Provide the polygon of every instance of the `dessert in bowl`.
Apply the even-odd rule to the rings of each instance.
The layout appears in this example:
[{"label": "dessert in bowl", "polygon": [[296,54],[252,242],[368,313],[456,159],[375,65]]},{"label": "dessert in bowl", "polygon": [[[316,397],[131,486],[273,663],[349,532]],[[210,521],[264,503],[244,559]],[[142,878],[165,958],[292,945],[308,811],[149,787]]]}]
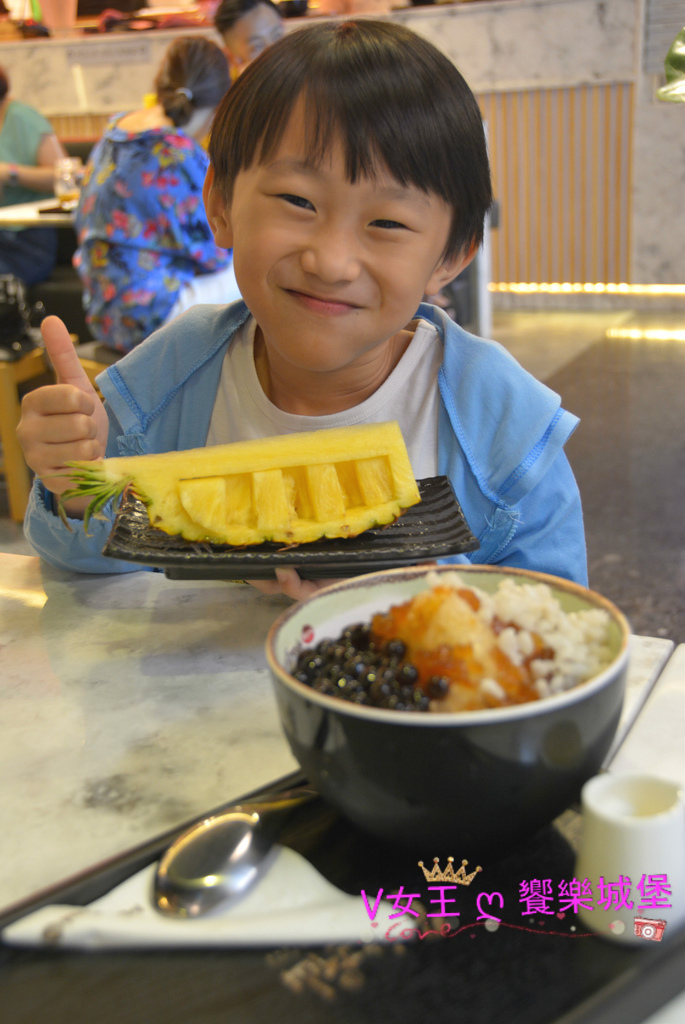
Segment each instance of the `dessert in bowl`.
[{"label": "dessert in bowl", "polygon": [[[530,571],[498,567],[466,565],[455,567],[397,569],[339,582],[286,611],[272,626],[265,646],[282,726],[295,758],[324,798],[356,825],[384,839],[417,849],[455,843],[471,857],[504,853],[546,825],[578,798],[582,784],[599,770],[611,744],[621,713],[628,659],[629,626],[623,614],[606,598],[567,580]],[[369,640],[369,626],[404,621],[403,614],[392,612],[437,588],[454,586],[474,590],[477,616],[494,624],[495,642],[489,662],[480,636],[468,659],[474,678],[438,685],[436,673],[427,677],[418,656],[418,693],[393,682],[386,691],[349,683],[349,650],[341,689],[349,699],[335,695],[336,671],[330,680],[328,649],[349,642],[362,646]],[[590,634],[603,622],[603,635],[575,682],[563,669],[563,657],[548,668],[548,641],[534,630],[514,624],[516,604],[525,605],[525,593],[544,596],[543,606],[560,607],[562,617],[592,623]],[[520,671],[515,680],[493,678],[492,655],[501,661],[503,649]],[[389,657],[397,674],[397,659],[382,645],[392,641],[387,631],[383,640],[375,639],[376,667],[385,672]],[[497,603],[499,587],[506,591],[506,603]],[[574,649],[566,637],[566,662]],[[368,674],[362,651],[360,675]]]}]

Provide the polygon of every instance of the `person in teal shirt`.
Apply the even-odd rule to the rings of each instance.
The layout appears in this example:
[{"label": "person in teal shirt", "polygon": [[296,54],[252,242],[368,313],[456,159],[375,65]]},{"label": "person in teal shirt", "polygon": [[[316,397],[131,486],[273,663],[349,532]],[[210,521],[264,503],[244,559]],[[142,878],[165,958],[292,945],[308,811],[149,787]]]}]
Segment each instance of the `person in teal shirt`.
[{"label": "person in teal shirt", "polygon": [[[33,107],[13,99],[10,95],[10,83],[6,72],[0,67],[0,205],[9,206],[46,198],[54,194],[53,182],[55,163],[66,155],[49,121]],[[54,267],[57,249],[57,236],[55,228],[8,228],[0,231],[0,274],[15,274],[28,286],[48,279]]]}]

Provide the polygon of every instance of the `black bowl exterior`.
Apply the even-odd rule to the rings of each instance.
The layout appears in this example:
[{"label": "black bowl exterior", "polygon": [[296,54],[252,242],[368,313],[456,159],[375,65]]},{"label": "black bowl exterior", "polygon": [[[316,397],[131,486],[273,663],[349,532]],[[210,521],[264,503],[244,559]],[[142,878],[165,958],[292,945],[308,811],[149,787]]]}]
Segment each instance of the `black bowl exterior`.
[{"label": "black bowl exterior", "polygon": [[[336,584],[283,613],[272,626],[265,646],[283,729],[296,760],[322,795],[356,825],[388,841],[423,849],[449,843],[449,854],[469,859],[494,853],[499,856],[553,820],[579,797],[582,784],[599,770],[609,750],[620,719],[628,660],[629,625],[622,614],[609,600],[574,583],[539,573],[505,567],[462,565],[455,567],[466,583],[492,589],[503,576],[517,577],[520,583],[547,583],[568,610],[597,607],[608,612],[613,660],[599,675],[561,694],[512,707],[452,714],[382,711],[321,695],[293,678],[289,671],[302,647],[314,645],[323,637],[338,637],[342,629],[411,596],[425,587],[426,568],[395,569]],[[453,570],[447,566],[437,569],[439,575]]]},{"label": "black bowl exterior", "polygon": [[498,857],[554,819],[579,797],[581,786],[598,771],[611,745],[621,715],[626,668],[590,698],[544,714],[490,724],[396,727],[391,723],[346,714],[307,699],[273,677],[282,727],[295,758],[323,797],[355,824],[378,837],[405,846],[473,859],[496,853]]}]

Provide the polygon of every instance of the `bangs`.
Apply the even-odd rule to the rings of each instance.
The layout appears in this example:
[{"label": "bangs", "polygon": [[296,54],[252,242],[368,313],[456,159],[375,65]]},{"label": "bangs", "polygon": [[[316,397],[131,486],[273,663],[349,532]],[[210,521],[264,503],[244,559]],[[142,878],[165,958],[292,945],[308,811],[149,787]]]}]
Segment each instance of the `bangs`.
[{"label": "bangs", "polygon": [[261,54],[229,90],[215,118],[208,150],[218,184],[230,195],[236,175],[256,162],[262,164],[274,158],[295,105],[301,97],[304,103],[306,160],[319,165],[334,142],[339,140],[344,148],[346,175],[351,184],[363,177],[373,179],[382,166],[404,187],[412,186],[441,197],[454,209],[454,221],[446,255],[456,254],[473,241],[481,242],[484,216],[491,202],[489,170],[482,119],[475,98],[455,66],[430,44],[397,24],[362,20],[358,22],[333,23],[295,31]]},{"label": "bangs", "polygon": [[[353,109],[348,97],[343,97],[334,90],[315,90],[309,85],[305,85],[301,94],[304,103],[305,161],[314,166],[320,165],[334,144],[339,141],[342,145],[345,158],[345,172],[347,178],[352,184],[361,178],[375,178],[379,163],[388,163],[374,133],[369,127],[364,125]],[[300,97],[298,95],[283,113],[275,112],[273,132],[266,131],[262,138],[257,157],[257,163],[265,164],[275,157],[280,145],[285,128]],[[409,183],[399,177],[392,167],[388,164],[389,170],[405,185]]]}]

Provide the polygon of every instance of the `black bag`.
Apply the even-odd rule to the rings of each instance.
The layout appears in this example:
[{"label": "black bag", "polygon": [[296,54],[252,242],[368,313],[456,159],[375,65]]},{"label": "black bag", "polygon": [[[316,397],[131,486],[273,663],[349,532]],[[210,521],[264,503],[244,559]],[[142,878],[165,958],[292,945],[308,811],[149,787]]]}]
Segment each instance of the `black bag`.
[{"label": "black bag", "polygon": [[25,286],[20,279],[11,274],[0,274],[0,361],[16,361],[39,345],[31,329],[30,309],[26,300]]}]

